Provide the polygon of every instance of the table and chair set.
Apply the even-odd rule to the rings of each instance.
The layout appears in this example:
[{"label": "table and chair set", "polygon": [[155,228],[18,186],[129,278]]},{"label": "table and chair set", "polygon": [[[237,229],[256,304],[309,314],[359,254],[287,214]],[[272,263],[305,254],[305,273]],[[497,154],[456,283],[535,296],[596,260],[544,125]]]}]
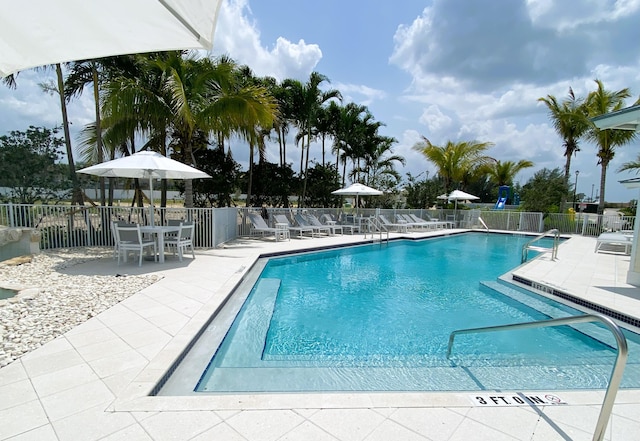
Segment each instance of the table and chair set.
[{"label": "table and chair set", "polygon": [[138,265],[142,266],[143,254],[152,255],[154,260],[161,263],[165,263],[165,249],[171,250],[182,262],[184,253],[190,248],[193,259],[195,255],[193,244],[194,226],[193,222],[169,220],[166,225],[141,225],[118,221],[112,222],[112,232],[114,240],[114,257],[117,257],[119,266],[121,259],[126,264],[129,252],[138,253]]}]

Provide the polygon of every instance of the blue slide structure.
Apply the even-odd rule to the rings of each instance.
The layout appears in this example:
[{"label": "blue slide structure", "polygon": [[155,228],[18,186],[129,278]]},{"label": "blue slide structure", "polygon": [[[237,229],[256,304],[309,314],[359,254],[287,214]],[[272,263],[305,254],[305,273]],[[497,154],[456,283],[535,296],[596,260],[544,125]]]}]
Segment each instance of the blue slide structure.
[{"label": "blue slide structure", "polygon": [[505,205],[509,196],[509,186],[499,186],[498,200],[495,205],[494,209],[499,210],[505,209]]}]

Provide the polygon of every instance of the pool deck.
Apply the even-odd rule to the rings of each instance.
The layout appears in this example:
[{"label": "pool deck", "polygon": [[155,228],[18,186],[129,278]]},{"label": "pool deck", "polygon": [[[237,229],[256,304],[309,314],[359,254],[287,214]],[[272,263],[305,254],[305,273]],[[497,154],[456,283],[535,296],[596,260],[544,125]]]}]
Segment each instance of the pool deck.
[{"label": "pool deck", "polygon": [[[164,278],[0,370],[0,439],[45,441],[52,440],[212,440],[237,441],[303,440],[307,441],[470,440],[591,440],[604,395],[603,391],[555,391],[568,404],[551,406],[475,406],[468,392],[434,393],[344,393],[233,395],[168,397],[147,395],[180,353],[261,254],[361,242],[363,235],[344,236],[274,242],[269,240],[242,239],[218,249],[196,251],[196,260],[186,257],[182,263],[171,257],[163,264],[145,261],[140,269],[133,264],[117,266],[113,259],[87,263],[64,269],[67,274],[132,274],[157,273]],[[594,253],[595,238],[575,237],[560,245],[559,258],[554,262],[544,255],[514,270],[517,275],[640,318],[640,289],[625,283],[630,257],[619,253]],[[606,440],[634,440],[640,432],[640,390],[620,390],[605,435]],[[493,392],[493,396],[513,396],[519,391]],[[410,233],[409,237],[427,236],[432,233]]]}]

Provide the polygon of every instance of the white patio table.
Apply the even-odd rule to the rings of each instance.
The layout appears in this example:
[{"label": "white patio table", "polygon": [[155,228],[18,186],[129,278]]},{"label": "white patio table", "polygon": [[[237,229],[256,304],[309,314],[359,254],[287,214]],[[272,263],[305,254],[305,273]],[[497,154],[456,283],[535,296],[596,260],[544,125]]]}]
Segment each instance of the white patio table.
[{"label": "white patio table", "polygon": [[147,234],[151,234],[155,235],[157,239],[157,243],[159,250],[159,262],[163,264],[165,260],[164,255],[164,237],[165,233],[171,233],[173,232],[178,233],[180,230],[180,226],[158,226],[147,225],[139,227],[141,232]]}]

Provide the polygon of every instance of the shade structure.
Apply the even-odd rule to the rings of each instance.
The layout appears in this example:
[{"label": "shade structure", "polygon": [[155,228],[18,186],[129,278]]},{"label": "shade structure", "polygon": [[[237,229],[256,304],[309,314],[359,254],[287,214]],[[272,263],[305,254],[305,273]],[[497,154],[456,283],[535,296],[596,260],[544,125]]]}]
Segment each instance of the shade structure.
[{"label": "shade structure", "polygon": [[30,0],[23,2],[14,2],[4,7],[0,19],[0,76],[5,76],[28,68],[77,60],[99,58],[117,55],[183,49],[211,49],[214,32],[221,0],[110,0],[106,3],[93,0]]},{"label": "shade structure", "polygon": [[462,200],[475,200],[480,198],[478,197],[462,191],[460,190],[455,190],[451,192],[447,198],[449,200],[457,201]]},{"label": "shade structure", "polygon": [[462,191],[460,190],[454,190],[449,194],[448,199],[450,201],[455,201],[454,214],[454,215],[457,219],[457,207],[458,201],[463,200],[461,201],[468,200],[475,200],[480,198],[478,197]]},{"label": "shade structure", "polygon": [[101,163],[79,170],[78,173],[81,173],[104,177],[140,178],[149,180],[151,208],[151,224],[154,224],[153,183],[153,179],[187,179],[212,178],[208,174],[195,168],[169,158],[162,155],[156,152],[146,151],[142,151],[132,155]]},{"label": "shade structure", "polygon": [[358,210],[358,201],[360,195],[381,195],[384,193],[382,191],[372,188],[360,183],[354,183],[347,187],[333,191],[332,194],[339,195],[348,196],[356,196],[356,214]]}]

